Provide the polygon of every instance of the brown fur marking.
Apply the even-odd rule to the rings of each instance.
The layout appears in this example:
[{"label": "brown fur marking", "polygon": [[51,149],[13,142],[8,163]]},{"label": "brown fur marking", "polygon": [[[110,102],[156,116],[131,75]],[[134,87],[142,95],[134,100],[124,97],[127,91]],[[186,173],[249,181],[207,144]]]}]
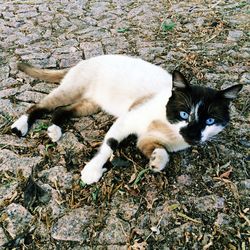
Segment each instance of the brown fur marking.
[{"label": "brown fur marking", "polygon": [[151,122],[148,128],[148,132],[157,131],[155,132],[160,132],[164,137],[165,138],[169,141],[176,140],[176,135],[175,131],[174,131],[164,123],[162,121],[158,120],[155,120]]},{"label": "brown fur marking", "polygon": [[67,107],[67,110],[71,110],[74,115],[74,117],[79,117],[93,114],[99,111],[100,109],[98,105],[88,100],[84,99],[80,101]]},{"label": "brown fur marking", "polygon": [[131,106],[129,107],[129,111],[130,111],[134,109],[143,104],[149,100],[153,97],[153,94],[150,94],[139,98],[133,102]]},{"label": "brown fur marking", "polygon": [[151,155],[155,148],[166,148],[168,142],[170,142],[176,140],[176,135],[174,131],[164,123],[162,121],[158,120],[153,120],[150,124],[148,128],[147,133],[140,138],[139,139],[137,145],[139,149],[144,153],[149,159]]},{"label": "brown fur marking", "polygon": [[156,136],[150,135],[146,135],[144,136],[138,140],[137,145],[137,146],[146,157],[149,158],[151,157],[151,155],[155,148],[165,148],[164,146],[164,142],[155,137]]}]

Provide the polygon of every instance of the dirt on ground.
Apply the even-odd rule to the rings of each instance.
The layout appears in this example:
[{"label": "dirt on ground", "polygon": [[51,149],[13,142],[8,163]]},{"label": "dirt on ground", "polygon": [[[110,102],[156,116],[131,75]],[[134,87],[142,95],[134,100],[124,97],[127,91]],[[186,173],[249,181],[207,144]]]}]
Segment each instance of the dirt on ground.
[{"label": "dirt on ground", "polygon": [[[218,0],[212,1],[193,0],[189,1],[165,0],[154,1],[110,0],[101,1],[95,0],[34,0],[2,0],[0,4],[0,249],[170,249],[243,249],[249,249],[250,239],[250,210],[249,142],[250,44],[249,1]],[[37,122],[25,138],[19,138],[11,132],[10,125],[33,104],[38,102],[57,85],[33,79],[18,71],[16,66],[18,61],[25,61],[40,67],[65,68],[75,65],[78,61],[102,54],[124,54],[140,57],[164,68],[170,72],[177,69],[184,73],[191,83],[221,89],[241,82],[244,86],[239,96],[231,105],[231,122],[223,132],[212,141],[171,155],[170,163],[163,173],[151,173],[146,158],[135,148],[136,140],[131,136],[120,145],[111,161],[106,164],[109,169],[98,183],[84,186],[80,181],[80,172],[98,149],[114,118],[102,112],[92,116],[71,120],[65,125],[63,138],[57,143],[52,143],[45,132],[50,124],[49,116]]]}]

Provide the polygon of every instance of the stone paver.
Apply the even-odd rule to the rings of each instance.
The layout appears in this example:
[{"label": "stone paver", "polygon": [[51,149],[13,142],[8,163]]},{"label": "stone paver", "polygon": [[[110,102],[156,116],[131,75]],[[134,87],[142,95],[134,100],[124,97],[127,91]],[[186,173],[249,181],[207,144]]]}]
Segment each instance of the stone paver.
[{"label": "stone paver", "polygon": [[31,221],[33,217],[24,207],[19,204],[12,203],[6,208],[5,213],[6,217],[4,221],[4,222],[6,225],[6,229],[12,238],[16,238],[18,235],[22,234],[26,231],[27,231],[31,224]]}]

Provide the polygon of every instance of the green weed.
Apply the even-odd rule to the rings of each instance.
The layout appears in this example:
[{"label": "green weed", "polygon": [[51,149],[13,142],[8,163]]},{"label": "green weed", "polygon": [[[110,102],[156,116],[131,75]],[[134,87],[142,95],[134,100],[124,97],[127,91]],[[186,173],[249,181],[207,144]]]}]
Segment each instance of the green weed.
[{"label": "green weed", "polygon": [[161,24],[161,29],[164,33],[165,32],[173,30],[176,25],[176,23],[172,22],[173,21],[168,22],[164,20]]}]

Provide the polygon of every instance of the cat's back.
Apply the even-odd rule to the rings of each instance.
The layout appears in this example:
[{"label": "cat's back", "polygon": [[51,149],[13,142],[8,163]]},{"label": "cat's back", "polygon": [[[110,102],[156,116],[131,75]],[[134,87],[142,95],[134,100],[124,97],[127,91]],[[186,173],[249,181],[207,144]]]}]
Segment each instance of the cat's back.
[{"label": "cat's back", "polygon": [[[104,71],[108,72],[112,71],[113,75],[115,73],[122,74],[124,71],[124,74],[130,72],[133,77],[135,76],[132,74],[136,72],[136,75],[141,75],[139,74],[148,75],[156,73],[166,76],[169,74],[167,72],[160,67],[146,61],[139,58],[127,56],[128,55],[102,55],[100,56],[94,57],[88,60],[89,61],[88,63],[94,67],[98,66],[100,71]],[[155,74],[154,77],[156,76]]]},{"label": "cat's back", "polygon": [[172,88],[172,77],[167,71],[160,67],[150,63],[141,59],[123,55],[101,55],[81,62],[79,66],[81,76],[86,78],[86,74],[89,75],[90,82],[93,87],[95,86],[99,88],[110,88],[119,90],[124,91],[129,87],[131,92],[135,91],[136,92],[143,89],[148,90],[152,90],[156,91],[167,87]]}]

